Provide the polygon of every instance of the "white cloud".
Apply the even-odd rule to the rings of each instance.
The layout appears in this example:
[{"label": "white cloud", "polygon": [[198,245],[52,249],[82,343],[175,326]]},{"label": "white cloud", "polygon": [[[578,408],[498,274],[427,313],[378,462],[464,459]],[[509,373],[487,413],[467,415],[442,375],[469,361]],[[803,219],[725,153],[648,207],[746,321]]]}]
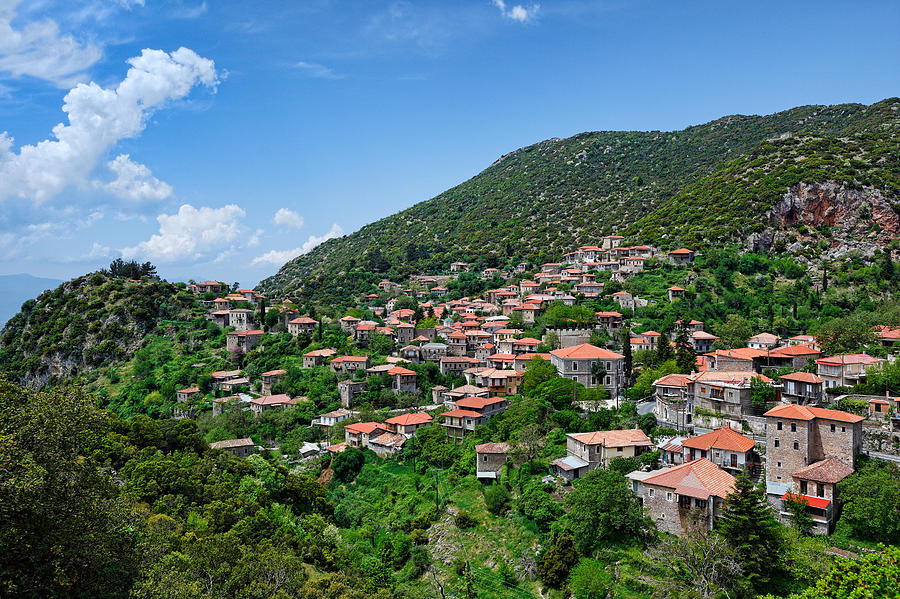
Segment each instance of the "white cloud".
[{"label": "white cloud", "polygon": [[153,200],[158,201],[168,198],[172,192],[172,187],[168,184],[153,176],[149,168],[142,164],[132,161],[128,154],[121,154],[107,164],[108,168],[116,175],[115,179],[107,183],[95,182],[95,186],[104,189],[119,198],[137,202],[145,200]]},{"label": "white cloud", "polygon": [[159,224],[159,232],[137,246],[121,249],[122,255],[126,258],[142,257],[162,263],[168,263],[182,261],[197,261],[223,249],[231,245],[241,244],[239,238],[244,232],[241,222],[246,212],[237,205],[232,204],[217,208],[204,207],[196,208],[189,204],[183,204],[175,214],[162,214],[157,217]]},{"label": "white cloud", "polygon": [[273,220],[274,224],[281,226],[296,228],[302,228],[304,224],[304,218],[296,212],[286,208],[280,208],[275,214]]},{"label": "white cloud", "polygon": [[15,77],[30,76],[49,81],[61,87],[68,87],[84,78],[84,72],[101,58],[101,50],[92,44],[81,44],[71,35],[61,35],[57,23],[51,19],[27,23],[19,29],[13,27],[12,22],[17,16],[16,9],[21,0],[0,0],[0,71],[10,72]]},{"label": "white cloud", "polygon": [[310,77],[328,79],[342,79],[343,75],[336,74],[331,68],[320,64],[301,61],[293,64],[295,68],[299,69]]},{"label": "white cloud", "polygon": [[494,5],[498,8],[503,16],[514,21],[523,22],[529,21],[535,17],[540,8],[539,4],[533,3],[527,8],[522,5],[515,5],[508,9],[504,0],[492,0]]},{"label": "white cloud", "polygon": [[189,49],[183,47],[169,54],[160,50],[144,49],[140,55],[127,61],[131,66],[123,80],[113,88],[103,88],[95,83],[77,85],[65,96],[62,110],[68,114],[68,124],[59,123],[52,130],[53,136],[34,145],[24,145],[16,152],[12,150],[13,139],[5,132],[0,133],[0,200],[14,196],[40,203],[54,196],[69,186],[81,184],[97,164],[101,156],[121,140],[135,137],[144,129],[148,115],[168,102],[183,98],[199,83],[215,90],[218,80],[213,61],[201,57]]},{"label": "white cloud", "polygon": [[340,226],[335,223],[328,232],[321,236],[310,235],[307,240],[300,247],[288,250],[272,250],[262,255],[258,256],[251,261],[251,266],[255,266],[259,264],[271,264],[279,267],[290,260],[298,256],[309,252],[314,248],[327,240],[343,236],[343,231]]}]

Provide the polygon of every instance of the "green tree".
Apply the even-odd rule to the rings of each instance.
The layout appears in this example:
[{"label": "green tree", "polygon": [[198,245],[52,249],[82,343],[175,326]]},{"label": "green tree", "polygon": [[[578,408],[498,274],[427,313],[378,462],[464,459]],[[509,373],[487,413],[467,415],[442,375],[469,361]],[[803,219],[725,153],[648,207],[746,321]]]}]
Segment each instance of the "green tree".
[{"label": "green tree", "polygon": [[538,387],[543,383],[559,377],[557,369],[547,360],[545,360],[538,355],[527,362],[525,371],[523,375],[520,390],[523,394],[529,395]]},{"label": "green tree", "polygon": [[742,471],[736,476],[735,488],[725,499],[726,506],[719,520],[718,529],[733,549],[750,583],[757,591],[761,590],[776,572],[782,553],[782,544],[777,523],[765,496],[765,490],[761,487],[755,487],[746,471]]},{"label": "green tree", "polygon": [[30,597],[125,597],[137,571],[138,563],[136,550],[137,530],[125,504],[118,499],[117,487],[96,461],[108,432],[108,416],[96,408],[93,400],[75,389],[60,387],[48,392],[32,393],[0,378],[0,520],[0,595]]},{"label": "green tree", "polygon": [[687,328],[683,326],[679,326],[675,341],[676,360],[677,370],[680,373],[688,374],[696,370],[696,354],[689,340]]},{"label": "green tree", "polygon": [[602,563],[590,558],[582,558],[571,571],[569,577],[569,587],[575,599],[605,599],[614,588],[615,582],[612,575],[607,571]]},{"label": "green tree", "polygon": [[370,336],[368,343],[369,349],[374,353],[380,355],[388,355],[392,350],[394,345],[392,339],[386,335],[378,333]]},{"label": "green tree", "polygon": [[605,541],[622,542],[645,539],[652,535],[655,526],[645,514],[635,495],[631,492],[624,476],[615,470],[594,470],[574,483],[574,490],[566,496],[567,517],[579,550],[583,555],[589,555]]},{"label": "green tree", "polygon": [[775,402],[776,398],[776,393],[774,388],[771,384],[764,382],[761,378],[754,376],[751,380],[750,384],[751,398],[751,404],[757,414],[765,412],[771,404]]},{"label": "green tree", "polygon": [[560,587],[568,576],[571,569],[578,561],[578,554],[572,537],[568,531],[556,536],[548,550],[544,554],[538,566],[538,575],[543,582],[549,586],[554,587]]},{"label": "green tree", "polygon": [[624,327],[620,334],[620,338],[622,346],[622,353],[624,357],[624,370],[625,386],[630,386],[633,373],[633,358],[629,330]]},{"label": "green tree", "polygon": [[807,510],[809,503],[807,499],[801,495],[788,494],[786,499],[784,499],[784,506],[789,515],[792,526],[804,535],[810,534],[814,527],[814,523]]},{"label": "green tree", "polygon": [[664,332],[659,335],[658,343],[654,360],[654,364],[662,364],[673,358],[673,351],[668,338],[665,332]]},{"label": "green tree", "polygon": [[743,347],[748,339],[753,335],[753,328],[751,324],[747,319],[740,315],[735,313],[726,315],[725,322],[720,324],[714,329],[716,333],[720,338],[717,343],[727,348],[734,348]]},{"label": "green tree", "polygon": [[900,541],[900,466],[892,462],[876,460],[867,460],[862,462],[857,471],[838,483],[838,490],[843,504],[841,520],[848,524],[853,534],[863,539],[895,544]]},{"label": "green tree", "polygon": [[365,456],[363,451],[356,447],[348,447],[343,451],[334,456],[331,467],[333,471],[335,480],[342,482],[349,482],[355,479],[363,467],[365,460]]},{"label": "green tree", "polygon": [[509,509],[511,498],[510,493],[504,485],[498,483],[486,487],[484,491],[484,497],[486,506],[489,512],[495,515],[502,515]]}]

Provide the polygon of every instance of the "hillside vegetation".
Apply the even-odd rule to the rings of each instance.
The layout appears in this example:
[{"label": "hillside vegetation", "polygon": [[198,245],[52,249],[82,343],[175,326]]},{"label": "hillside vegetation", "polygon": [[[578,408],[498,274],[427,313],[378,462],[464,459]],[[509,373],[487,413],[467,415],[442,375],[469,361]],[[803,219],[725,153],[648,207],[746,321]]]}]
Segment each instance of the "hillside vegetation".
[{"label": "hillside vegetation", "polygon": [[481,266],[501,266],[524,259],[534,263],[558,259],[564,252],[630,225],[627,233],[635,239],[671,247],[687,242],[730,240],[767,227],[766,208],[800,182],[841,181],[860,189],[866,186],[897,202],[897,133],[900,128],[900,100],[893,98],[868,106],[857,104],[800,107],[767,116],[731,116],[676,132],[595,132],[545,141],[505,155],[480,174],[436,197],[371,224],[350,235],[330,241],[284,265],[277,274],[261,282],[258,290],[270,294],[288,294],[321,301],[342,301],[349,292],[359,292],[383,275],[399,279],[416,272],[441,272],[451,261],[462,260]]}]

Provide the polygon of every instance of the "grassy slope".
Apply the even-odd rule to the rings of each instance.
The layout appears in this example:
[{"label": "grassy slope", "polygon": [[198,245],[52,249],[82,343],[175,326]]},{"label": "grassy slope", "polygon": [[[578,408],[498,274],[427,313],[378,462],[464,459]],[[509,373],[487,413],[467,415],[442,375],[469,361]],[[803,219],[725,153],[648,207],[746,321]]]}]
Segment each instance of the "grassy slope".
[{"label": "grassy slope", "polygon": [[568,249],[635,222],[671,200],[679,192],[733,160],[740,159],[766,140],[788,132],[798,135],[841,137],[869,131],[888,137],[898,130],[900,100],[893,99],[869,106],[856,104],[800,107],[767,116],[731,116],[676,132],[595,132],[541,142],[506,155],[477,176],[431,199],[371,224],[346,237],[330,241],[284,265],[278,273],[259,284],[260,290],[337,301],[348,292],[359,292],[383,274],[400,277],[413,272],[436,272],[457,259],[493,266],[517,258],[539,261],[555,258]]}]

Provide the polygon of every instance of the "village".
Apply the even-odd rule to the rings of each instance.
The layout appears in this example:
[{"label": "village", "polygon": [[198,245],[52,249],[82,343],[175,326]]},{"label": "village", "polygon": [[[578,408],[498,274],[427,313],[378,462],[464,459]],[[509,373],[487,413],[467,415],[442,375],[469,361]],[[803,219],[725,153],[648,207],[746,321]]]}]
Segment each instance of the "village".
[{"label": "village", "polygon": [[[327,346],[302,354],[303,369],[327,369],[336,376],[340,407],[318,415],[310,424],[322,441],[302,445],[301,458],[340,453],[351,447],[365,448],[386,459],[400,452],[422,426],[438,424],[445,429],[447,443],[458,443],[509,406],[529,369],[546,362],[575,386],[600,392],[600,400],[575,402],[582,413],[625,403],[633,354],[658,351],[661,343],[678,353],[680,344],[632,319],[635,311],[649,302],[624,290],[603,294],[609,281],[623,281],[641,271],[649,259],[684,269],[696,254],[687,248],[663,253],[648,245],[622,246],[623,236],[604,237],[600,246],[584,246],[530,273],[527,264],[520,264],[514,273],[488,269],[476,274],[483,279],[507,279],[519,273],[519,280],[476,296],[447,300],[448,282],[469,270],[469,264],[453,262],[447,275],[414,275],[406,284],[385,280],[378,284],[379,291],[360,298],[359,307],[374,318],[346,315],[333,322],[359,354],[343,354]],[[870,439],[888,439],[900,424],[896,418],[898,397],[851,397],[854,412],[834,408],[849,395],[828,395],[829,388],[850,389],[886,360],[862,354],[824,355],[813,335],[798,335],[784,339],[764,331],[747,338],[746,347],[715,349],[718,337],[705,331],[703,322],[686,319],[675,322],[681,343],[694,357],[690,371],[668,374],[654,381],[652,395],[639,399],[644,412],[656,418],[655,439],[639,427],[566,434],[566,453],[550,462],[547,480],[565,486],[618,458],[635,458],[657,451],[660,459],[626,475],[633,491],[660,529],[680,536],[698,512],[711,530],[741,470],[763,484],[777,518],[788,521],[785,500],[804,501],[816,534],[828,534],[835,528],[837,483],[854,472],[859,455],[874,445]],[[291,336],[320,337],[324,324],[290,303],[213,281],[190,284],[208,310],[208,319],[227,330],[227,350],[234,355],[247,355],[262,343],[261,313],[269,323],[278,321]],[[254,414],[291,408],[304,399],[274,392],[288,372],[284,368],[263,372],[256,381],[237,368],[209,373],[217,396],[211,401],[214,416],[228,409],[251,410]],[[525,328],[553,306],[576,307],[587,298],[603,298],[618,304],[619,310],[596,311],[590,322],[566,322],[547,328],[541,338],[527,336]],[[509,443],[492,441],[475,445],[476,477],[487,484],[496,479],[517,460]],[[360,421],[357,401],[374,379],[406,402],[379,420]],[[457,385],[422,388],[413,367],[430,363]],[[212,442],[211,447],[245,457],[260,449],[250,438]],[[203,394],[197,386],[178,390],[179,415],[191,414]],[[875,332],[886,348],[900,342],[900,331],[883,326]],[[766,387],[773,400],[761,410],[753,402],[753,390]],[[667,301],[679,302],[686,289],[671,285]],[[384,356],[371,350],[378,341]]]}]

